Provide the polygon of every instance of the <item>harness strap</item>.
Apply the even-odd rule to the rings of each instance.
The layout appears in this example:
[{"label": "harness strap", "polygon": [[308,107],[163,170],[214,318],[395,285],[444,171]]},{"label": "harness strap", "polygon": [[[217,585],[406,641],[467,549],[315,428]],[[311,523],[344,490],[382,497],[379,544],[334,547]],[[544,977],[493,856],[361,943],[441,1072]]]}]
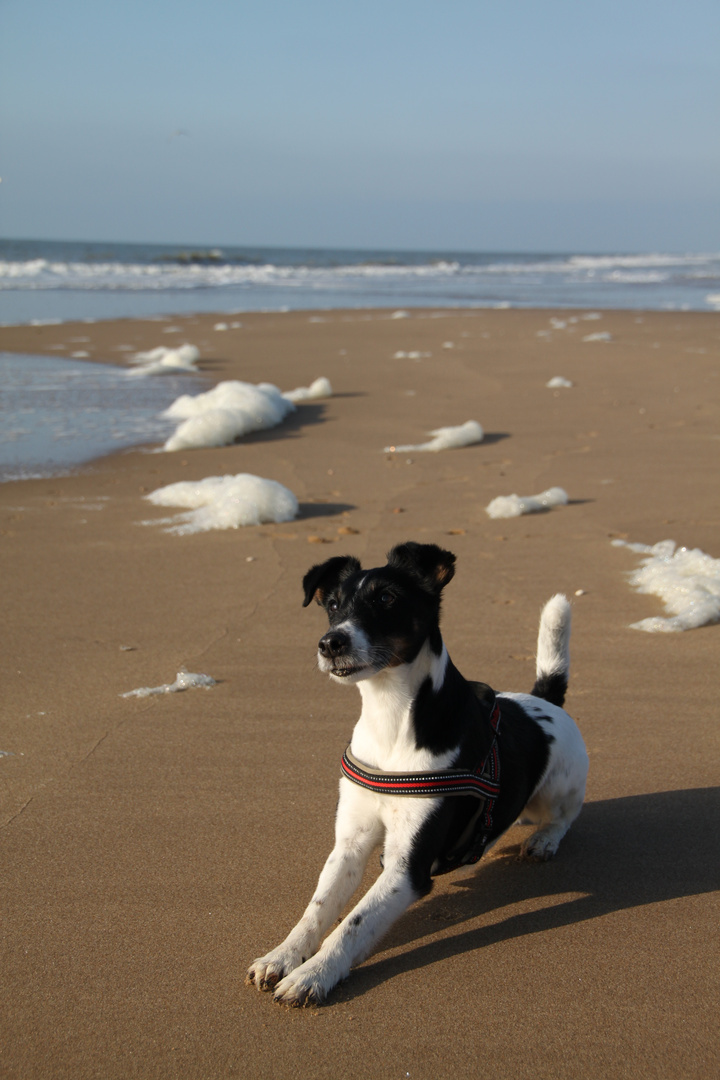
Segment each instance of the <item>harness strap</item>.
[{"label": "harness strap", "polygon": [[490,719],[495,736],[486,758],[472,771],[456,769],[444,769],[433,772],[387,774],[373,768],[356,759],[348,746],[341,759],[341,768],[344,776],[358,785],[381,794],[426,797],[457,795],[471,795],[486,801],[485,814],[487,818],[500,791],[499,775],[500,765],[497,747],[497,733],[500,717],[499,705],[495,700]]},{"label": "harness strap", "polygon": [[[348,779],[362,787],[381,794],[420,797],[471,795],[480,800],[477,809],[472,815],[461,835],[449,851],[440,856],[431,870],[432,874],[445,873],[463,865],[476,863],[482,856],[490,840],[493,826],[493,809],[500,792],[500,760],[498,748],[498,733],[501,713],[497,700],[493,694],[490,721],[494,735],[490,748],[486,756],[473,771],[447,769],[430,772],[385,774],[357,760],[348,746],[341,760],[342,773]],[[485,697],[487,688],[477,683],[477,695]]]}]

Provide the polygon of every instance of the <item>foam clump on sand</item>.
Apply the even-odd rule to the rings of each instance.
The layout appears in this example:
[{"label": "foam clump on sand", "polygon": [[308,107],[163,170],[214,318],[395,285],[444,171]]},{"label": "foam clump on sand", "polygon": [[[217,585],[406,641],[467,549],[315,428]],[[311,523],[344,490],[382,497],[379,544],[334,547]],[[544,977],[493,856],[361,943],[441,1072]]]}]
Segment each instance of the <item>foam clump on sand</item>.
[{"label": "foam clump on sand", "polygon": [[143,698],[154,695],[175,693],[198,687],[209,688],[216,685],[216,680],[206,674],[192,673],[183,669],[177,673],[174,683],[168,683],[155,687],[142,687],[124,693],[120,696],[124,698],[138,697]]},{"label": "foam clump on sand", "polygon": [[584,336],[582,339],[583,342],[611,342],[613,339],[611,333],[607,332],[597,332]]},{"label": "foam clump on sand", "polygon": [[164,417],[183,421],[162,448],[169,452],[188,449],[226,445],[243,436],[279,425],[295,408],[294,403],[333,395],[329,380],[323,377],[316,380],[309,388],[301,387],[284,394],[271,383],[252,384],[240,381],[223,381],[207,392],[196,395],[182,395],[163,413]]},{"label": "foam clump on sand", "polygon": [[135,366],[126,373],[131,376],[142,376],[168,374],[176,374],[180,372],[199,372],[196,364],[200,357],[200,351],[195,345],[184,344],[176,348],[172,348],[160,346],[149,351],[136,353],[130,362]]},{"label": "foam clump on sand", "polygon": [[289,489],[275,481],[248,474],[239,474],[205,478],[199,481],[182,481],[155,490],[144,497],[155,505],[186,508],[185,512],[176,515],[171,518],[142,524],[158,524],[166,526],[165,531],[181,535],[253,525],[284,522],[294,519],[299,509],[297,498]]},{"label": "foam clump on sand", "polygon": [[476,421],[470,420],[461,425],[437,428],[429,433],[433,438],[425,443],[388,446],[384,448],[384,452],[414,452],[421,451],[436,452],[446,449],[459,448],[481,442],[484,437],[483,427]]},{"label": "foam clump on sand", "polygon": [[546,388],[554,389],[559,388],[571,388],[574,384],[566,378],[562,376],[554,376],[546,384]]},{"label": "foam clump on sand", "polygon": [[332,396],[332,387],[329,380],[325,377],[319,377],[308,387],[300,387],[290,391],[285,392],[283,395],[286,399],[294,403],[325,398]]},{"label": "foam clump on sand", "polygon": [[209,391],[196,395],[182,395],[163,413],[164,417],[183,421],[162,448],[169,452],[194,448],[227,445],[239,437],[280,424],[295,407],[274,385],[263,383],[256,385],[239,381],[223,381]]},{"label": "foam clump on sand", "polygon": [[485,508],[488,516],[495,519],[515,517],[531,513],[538,512],[568,503],[568,495],[561,487],[553,487],[535,496],[526,496],[522,497],[515,494],[497,497]]},{"label": "foam clump on sand", "polygon": [[631,628],[652,632],[678,632],[720,621],[720,559],[715,559],[699,549],[678,548],[673,540],[662,541],[652,546],[617,539],[612,541],[613,546],[624,547],[644,556],[641,567],[629,574],[630,584],[642,593],[653,594],[661,598],[669,617],[655,616],[631,624]]}]

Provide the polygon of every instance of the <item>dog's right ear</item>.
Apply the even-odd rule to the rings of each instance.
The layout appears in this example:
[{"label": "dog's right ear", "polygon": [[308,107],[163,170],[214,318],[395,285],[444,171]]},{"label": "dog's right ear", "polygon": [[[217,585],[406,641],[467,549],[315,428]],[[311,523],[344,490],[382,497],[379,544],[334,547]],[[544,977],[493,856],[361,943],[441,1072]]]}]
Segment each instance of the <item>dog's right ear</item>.
[{"label": "dog's right ear", "polygon": [[439,596],[442,590],[454,577],[456,558],[454,554],[441,548],[434,544],[422,544],[409,541],[393,548],[388,554],[388,565],[412,575],[431,594]]},{"label": "dog's right ear", "polygon": [[361,569],[361,565],[358,559],[352,556],[338,556],[329,559],[324,563],[313,566],[305,575],[303,579],[304,600],[303,607],[307,607],[313,598],[322,606],[329,593],[351,574]]}]

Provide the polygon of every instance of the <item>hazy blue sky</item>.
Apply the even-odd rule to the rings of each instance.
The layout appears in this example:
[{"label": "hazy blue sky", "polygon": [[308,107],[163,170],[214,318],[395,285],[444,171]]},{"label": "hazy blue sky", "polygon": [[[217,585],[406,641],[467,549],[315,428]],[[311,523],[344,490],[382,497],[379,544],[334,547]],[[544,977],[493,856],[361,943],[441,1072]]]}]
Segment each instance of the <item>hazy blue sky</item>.
[{"label": "hazy blue sky", "polygon": [[4,236],[206,243],[557,251],[720,250],[720,4],[715,0],[544,0],[362,0],[0,0],[0,231]]}]

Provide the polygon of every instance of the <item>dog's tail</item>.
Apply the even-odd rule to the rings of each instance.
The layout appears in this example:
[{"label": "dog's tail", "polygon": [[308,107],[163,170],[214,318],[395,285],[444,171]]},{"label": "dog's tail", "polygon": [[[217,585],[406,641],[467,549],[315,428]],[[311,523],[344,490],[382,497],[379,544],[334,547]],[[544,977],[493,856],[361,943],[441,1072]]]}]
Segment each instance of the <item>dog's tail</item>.
[{"label": "dog's tail", "polygon": [[556,594],[546,604],[541,614],[538,638],[536,668],[536,680],[531,693],[548,701],[553,705],[563,706],[568,685],[570,660],[569,653],[569,644],[571,625],[571,610],[569,602],[563,594]]}]

